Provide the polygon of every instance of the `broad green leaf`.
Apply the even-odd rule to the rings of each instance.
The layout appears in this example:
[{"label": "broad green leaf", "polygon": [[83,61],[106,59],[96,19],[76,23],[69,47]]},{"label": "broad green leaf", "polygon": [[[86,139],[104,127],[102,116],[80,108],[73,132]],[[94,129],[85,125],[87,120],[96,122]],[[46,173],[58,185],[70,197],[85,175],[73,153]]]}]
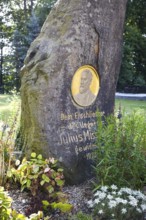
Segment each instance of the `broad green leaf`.
[{"label": "broad green leaf", "polygon": [[31,182],[32,181],[28,179],[27,182],[27,188],[30,188]]},{"label": "broad green leaf", "polygon": [[32,154],[31,152],[31,157],[34,158],[36,158],[36,153],[34,151]]},{"label": "broad green leaf", "polygon": [[63,170],[64,169],[60,168],[56,171],[61,172],[63,172]]},{"label": "broad green leaf", "polygon": [[62,212],[66,213],[71,211],[73,207],[71,204],[59,202],[60,203],[55,203],[55,202],[51,204],[52,208],[61,210]]},{"label": "broad green leaf", "polygon": [[42,158],[43,158],[41,154],[40,154],[36,157],[40,160],[42,160]]},{"label": "broad green leaf", "polygon": [[31,167],[33,167],[33,172],[36,173],[39,171],[39,166],[35,164]]},{"label": "broad green leaf", "polygon": [[64,185],[64,181],[59,179],[55,179],[58,186],[63,186]]},{"label": "broad green leaf", "polygon": [[54,188],[52,186],[48,186],[47,189],[50,194],[53,192],[54,192]]},{"label": "broad green leaf", "polygon": [[48,183],[50,182],[50,179],[47,175],[43,174],[42,177],[43,180]]},{"label": "broad green leaf", "polygon": [[51,204],[46,200],[42,200],[42,204],[46,206],[49,206]]},{"label": "broad green leaf", "polygon": [[43,186],[45,182],[43,179],[40,183],[41,186]]}]

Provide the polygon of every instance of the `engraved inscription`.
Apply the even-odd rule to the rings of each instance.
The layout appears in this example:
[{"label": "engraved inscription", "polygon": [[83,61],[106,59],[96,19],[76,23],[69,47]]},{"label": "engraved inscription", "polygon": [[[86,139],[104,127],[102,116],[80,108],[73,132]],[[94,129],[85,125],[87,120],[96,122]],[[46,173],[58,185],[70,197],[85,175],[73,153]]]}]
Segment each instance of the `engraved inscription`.
[{"label": "engraved inscription", "polygon": [[96,122],[96,112],[90,111],[88,111],[82,112],[77,111],[73,113],[67,113],[61,112],[60,117],[62,124],[60,128],[60,131],[58,131],[59,137],[58,144],[59,146],[63,146],[67,149],[72,148],[72,146],[75,150],[75,154],[78,156],[80,154],[88,160],[92,160],[94,157],[93,153],[96,148],[96,137],[95,132],[97,123]]},{"label": "engraved inscription", "polygon": [[96,138],[94,132],[90,132],[88,129],[87,131],[83,131],[83,132],[84,133],[80,134],[71,135],[67,133],[60,134],[60,143],[58,143],[62,145],[63,143],[64,145],[67,144],[75,143],[79,143],[85,141],[83,142],[93,140],[97,139]]}]

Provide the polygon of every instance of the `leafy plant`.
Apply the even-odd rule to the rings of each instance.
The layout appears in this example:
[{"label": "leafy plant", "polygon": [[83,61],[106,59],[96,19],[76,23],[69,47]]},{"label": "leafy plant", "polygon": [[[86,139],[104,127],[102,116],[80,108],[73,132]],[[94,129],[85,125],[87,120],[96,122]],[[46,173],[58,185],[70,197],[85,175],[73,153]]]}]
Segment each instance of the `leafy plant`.
[{"label": "leafy plant", "polygon": [[94,216],[98,217],[101,219],[127,220],[134,220],[141,219],[144,211],[146,210],[146,196],[141,192],[136,190],[132,190],[129,188],[120,188],[120,189],[115,185],[113,185],[109,187],[107,186],[103,186],[97,190],[95,191],[93,199],[88,201],[88,204],[94,213]]},{"label": "leafy plant", "polygon": [[[3,187],[0,187],[0,219],[3,220],[39,220],[43,219],[43,213],[39,211],[37,214],[35,213],[31,215],[29,216],[31,217],[26,217],[25,215],[18,213],[14,210],[13,211],[11,207],[12,201],[11,197],[9,197],[7,192],[6,191],[5,192]],[[45,219],[47,220],[47,218]]]},{"label": "leafy plant", "polygon": [[130,114],[126,114],[119,120],[113,115],[107,117],[103,116],[99,113],[98,114],[97,144],[98,148],[97,149],[97,160],[94,162],[96,163],[95,170],[97,178],[97,187],[103,185],[110,185],[115,184],[120,187],[126,186],[139,189],[143,187],[146,182],[146,171],[145,173],[146,165],[146,124],[145,115],[140,112],[133,112]]},{"label": "leafy plant", "polygon": [[31,156],[30,160],[25,159],[24,157],[21,163],[18,159],[16,162],[16,166],[18,166],[18,168],[12,168],[8,173],[9,177],[13,176],[14,180],[20,182],[22,191],[26,188],[30,190],[34,197],[42,185],[46,191],[49,192],[49,196],[52,197],[54,193],[55,190],[61,189],[64,183],[63,176],[63,169],[59,168],[57,168],[57,161],[53,159],[55,158],[44,159],[40,153],[37,157],[36,153],[32,153]]},{"label": "leafy plant", "polygon": [[4,190],[4,188],[2,187],[0,187],[0,219],[3,220],[8,220],[11,212],[11,204],[12,200]]},{"label": "leafy plant", "polygon": [[25,157],[20,164],[19,160],[16,161],[17,169],[13,168],[9,170],[7,174],[8,176],[21,184],[21,190],[28,189],[30,190],[33,196],[35,196],[40,192],[44,192],[44,198],[46,198],[47,199],[42,201],[45,210],[49,207],[56,209],[58,209],[64,212],[67,212],[71,210],[72,206],[66,202],[65,196],[61,191],[64,184],[63,173],[63,169],[57,167],[57,162],[54,158],[44,159],[40,153],[37,157],[36,153],[32,153],[29,161]]}]

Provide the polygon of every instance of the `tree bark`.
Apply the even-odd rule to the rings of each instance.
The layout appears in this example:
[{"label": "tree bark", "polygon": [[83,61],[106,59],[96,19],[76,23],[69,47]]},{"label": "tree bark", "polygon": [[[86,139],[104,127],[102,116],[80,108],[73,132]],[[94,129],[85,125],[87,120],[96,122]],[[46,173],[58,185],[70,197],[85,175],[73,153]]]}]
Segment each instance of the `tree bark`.
[{"label": "tree bark", "polygon": [[[59,0],[49,15],[45,22],[39,35],[32,44],[28,52],[25,60],[25,64],[22,70],[22,84],[21,88],[22,104],[21,129],[21,134],[23,147],[28,156],[34,150],[41,153],[45,156],[53,156],[64,161],[66,170],[70,168],[69,178],[75,173],[71,171],[75,169],[81,172],[77,175],[74,175],[75,182],[78,182],[80,174],[84,169],[83,165],[79,168],[78,158],[70,155],[64,158],[64,155],[68,150],[74,155],[75,146],[70,147],[62,150],[63,146],[57,147],[58,143],[54,135],[57,137],[62,125],[59,121],[59,116],[62,112],[69,115],[73,114],[73,112],[83,113],[85,110],[89,112],[99,110],[109,114],[113,112],[114,108],[115,92],[121,61],[121,54],[123,27],[127,0],[64,0]],[[72,78],[77,69],[84,65],[91,65],[98,71],[100,80],[100,88],[98,96],[94,105],[84,108],[79,108],[73,104],[70,92],[70,86]],[[64,126],[68,126],[68,122],[66,119]]]}]

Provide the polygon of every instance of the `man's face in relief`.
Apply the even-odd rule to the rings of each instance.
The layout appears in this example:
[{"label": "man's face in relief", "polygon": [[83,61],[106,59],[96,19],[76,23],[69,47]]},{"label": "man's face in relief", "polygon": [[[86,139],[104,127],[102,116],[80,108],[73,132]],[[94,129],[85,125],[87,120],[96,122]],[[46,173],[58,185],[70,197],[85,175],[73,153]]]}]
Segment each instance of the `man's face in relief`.
[{"label": "man's face in relief", "polygon": [[87,71],[83,71],[81,75],[80,88],[80,92],[81,94],[87,92],[85,91],[89,90],[90,85],[92,80],[92,76],[91,72]]}]

